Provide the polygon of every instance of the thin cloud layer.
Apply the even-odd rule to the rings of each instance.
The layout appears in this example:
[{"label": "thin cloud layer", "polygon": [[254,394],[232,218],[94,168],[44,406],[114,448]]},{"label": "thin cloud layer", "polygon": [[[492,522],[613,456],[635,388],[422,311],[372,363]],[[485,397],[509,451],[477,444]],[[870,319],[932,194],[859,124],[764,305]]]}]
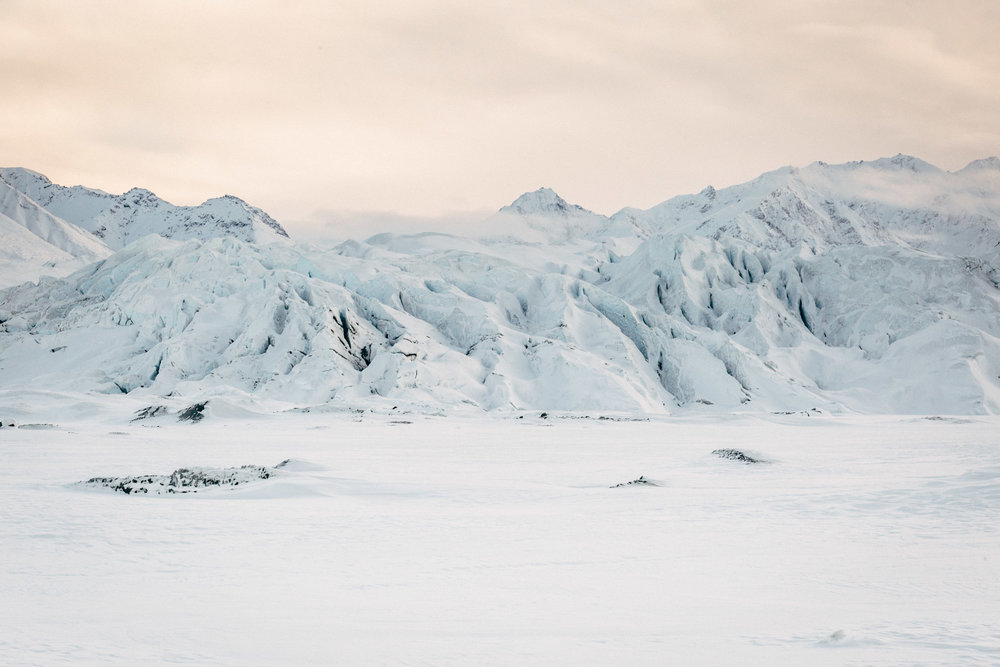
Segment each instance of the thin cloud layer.
[{"label": "thin cloud layer", "polygon": [[586,207],[608,213],[627,205],[648,207],[672,195],[737,182],[781,165],[869,158],[907,151],[949,169],[1000,150],[1000,10],[994,2],[943,3],[836,2],[606,2],[466,3],[436,1],[279,3],[272,0],[68,3],[49,0],[0,1],[0,69],[6,88],[0,103],[0,139],[4,163],[32,167],[65,184],[81,183],[117,192],[139,184],[176,203],[192,203],[226,192],[242,196],[284,220],[319,220],[321,210],[394,211],[403,219],[499,205],[544,184]]}]

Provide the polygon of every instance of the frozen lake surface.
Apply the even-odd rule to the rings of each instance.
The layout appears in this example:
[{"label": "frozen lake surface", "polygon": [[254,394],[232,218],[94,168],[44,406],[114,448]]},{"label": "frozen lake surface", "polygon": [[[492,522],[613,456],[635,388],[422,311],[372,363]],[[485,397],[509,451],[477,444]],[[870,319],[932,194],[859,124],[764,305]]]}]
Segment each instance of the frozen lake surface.
[{"label": "frozen lake surface", "polygon": [[[100,420],[0,430],[0,664],[115,663],[270,664],[997,664],[1000,654],[1000,419],[989,417],[932,420],[915,417],[699,417],[632,422],[527,417],[523,419],[300,415],[182,424]],[[91,478],[164,475],[182,468],[236,468],[262,465],[278,474],[182,495],[128,495],[74,484]],[[711,453],[728,447],[766,462],[750,464]],[[654,483],[610,487],[642,478]]]}]

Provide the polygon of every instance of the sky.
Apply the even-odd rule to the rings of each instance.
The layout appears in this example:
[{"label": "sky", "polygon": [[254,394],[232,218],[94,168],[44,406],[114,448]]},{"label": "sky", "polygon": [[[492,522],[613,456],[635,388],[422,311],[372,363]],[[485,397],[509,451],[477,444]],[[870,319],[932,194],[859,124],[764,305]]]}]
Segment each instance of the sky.
[{"label": "sky", "polygon": [[0,166],[27,166],[64,185],[82,184],[116,193],[141,186],[176,204],[194,204],[221,194],[234,194],[268,211],[294,233],[317,234],[340,227],[418,227],[497,209],[526,191],[548,186],[572,202],[607,215],[627,206],[647,208],[676,195],[743,182],[771,169],[821,160],[833,163],[907,153],[949,170],[1000,151],[1000,6],[995,0],[789,0],[721,1],[565,0],[451,2],[443,0],[171,0],[167,2],[131,0],[0,0]]}]

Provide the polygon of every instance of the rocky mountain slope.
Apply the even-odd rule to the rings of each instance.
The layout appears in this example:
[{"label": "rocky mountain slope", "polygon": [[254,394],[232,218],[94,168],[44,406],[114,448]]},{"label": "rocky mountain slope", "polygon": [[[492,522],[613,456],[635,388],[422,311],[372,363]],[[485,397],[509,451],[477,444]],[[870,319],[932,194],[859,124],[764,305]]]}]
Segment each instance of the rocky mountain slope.
[{"label": "rocky mountain slope", "polygon": [[113,252],[101,240],[83,230],[52,215],[0,176],[0,288],[31,280],[36,280],[43,275],[65,275],[85,265],[107,256]]},{"label": "rocky mountain slope", "polygon": [[232,236],[251,243],[266,243],[289,238],[287,232],[268,214],[236,197],[228,196],[211,199],[198,206],[175,206],[142,188],[134,188],[119,196],[80,186],[67,187],[55,184],[42,174],[21,168],[0,168],[0,177],[53,215],[88,231],[116,250],[151,233],[179,240],[197,239],[204,240],[221,236]]},{"label": "rocky mountain slope", "polygon": [[432,411],[462,409],[651,413],[697,410],[748,411],[824,410],[875,413],[1000,413],[1000,162],[991,158],[950,174],[906,155],[872,162],[779,169],[743,185],[673,198],[646,211],[629,209],[604,217],[567,203],[549,189],[527,193],[466,236],[439,234],[384,234],[326,249],[304,245],[251,243],[236,236],[182,240],[147,237],[62,280],[0,291],[0,391],[33,388],[73,392],[126,393],[152,402],[169,396],[180,402],[216,396],[265,402],[273,409],[314,406]]}]

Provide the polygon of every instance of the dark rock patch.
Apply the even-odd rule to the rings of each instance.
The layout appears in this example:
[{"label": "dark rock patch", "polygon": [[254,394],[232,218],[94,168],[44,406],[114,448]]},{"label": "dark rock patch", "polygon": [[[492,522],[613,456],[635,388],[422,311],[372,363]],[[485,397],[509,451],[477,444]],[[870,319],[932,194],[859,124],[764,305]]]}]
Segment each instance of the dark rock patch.
[{"label": "dark rock patch", "polygon": [[132,422],[168,414],[167,407],[162,405],[150,405],[135,411],[133,419],[129,420]]},{"label": "dark rock patch", "polygon": [[275,473],[275,469],[262,466],[246,465],[240,467],[226,468],[195,467],[177,469],[169,475],[142,475],[126,477],[94,477],[77,485],[95,488],[106,488],[112,491],[128,495],[137,494],[165,495],[195,493],[212,488],[231,488],[268,479]]},{"label": "dark rock patch", "polygon": [[193,423],[200,422],[204,417],[204,411],[207,405],[208,401],[205,401],[200,403],[196,403],[186,408],[178,414],[178,421],[189,421]]},{"label": "dark rock patch", "polygon": [[741,462],[747,464],[763,463],[766,461],[751,456],[737,449],[724,448],[715,450],[711,453],[714,455],[721,458]]},{"label": "dark rock patch", "polygon": [[955,424],[964,424],[975,423],[975,420],[963,418],[947,417],[935,415],[936,416],[926,416],[922,418],[927,421],[931,421]]},{"label": "dark rock patch", "polygon": [[629,486],[663,486],[660,482],[645,478],[644,476],[641,476],[634,480],[613,485],[609,488],[617,488]]}]

